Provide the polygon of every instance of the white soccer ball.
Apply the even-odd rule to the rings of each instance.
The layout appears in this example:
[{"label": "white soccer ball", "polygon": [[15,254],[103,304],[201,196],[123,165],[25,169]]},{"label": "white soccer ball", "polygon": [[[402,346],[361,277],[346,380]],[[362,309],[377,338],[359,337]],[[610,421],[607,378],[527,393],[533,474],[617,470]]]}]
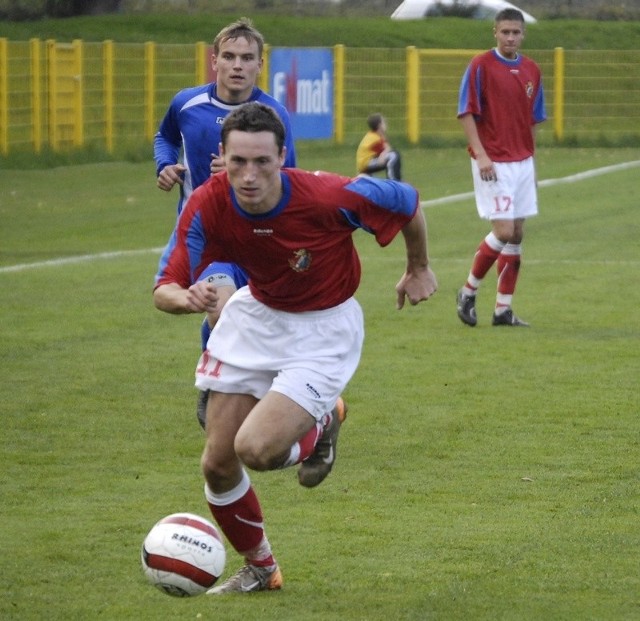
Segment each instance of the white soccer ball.
[{"label": "white soccer ball", "polygon": [[201,594],[214,585],[224,570],[226,559],[226,554],[220,533],[212,523],[197,515],[189,513],[176,513],[163,518],[154,525],[144,540],[141,553],[142,567],[149,582],[168,595],[179,597],[187,597]]}]

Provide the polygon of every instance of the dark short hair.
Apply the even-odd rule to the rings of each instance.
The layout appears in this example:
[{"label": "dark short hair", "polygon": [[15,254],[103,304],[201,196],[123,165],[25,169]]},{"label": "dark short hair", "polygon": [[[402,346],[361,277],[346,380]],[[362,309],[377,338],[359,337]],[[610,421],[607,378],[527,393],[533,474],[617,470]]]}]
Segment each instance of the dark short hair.
[{"label": "dark short hair", "polygon": [[228,25],[217,34],[213,42],[213,52],[217,55],[220,49],[220,45],[227,40],[234,40],[240,38],[244,38],[249,42],[256,42],[258,47],[258,56],[262,57],[264,45],[264,39],[262,35],[253,25],[252,21],[249,18],[243,17]]},{"label": "dark short hair", "polygon": [[382,122],[383,118],[382,114],[378,113],[370,114],[367,120],[367,124],[372,131],[377,131],[380,126]]},{"label": "dark short hair", "polygon": [[229,133],[234,130],[251,133],[266,132],[270,132],[274,134],[279,154],[282,153],[285,139],[285,128],[283,123],[274,109],[267,105],[257,102],[249,102],[242,105],[232,111],[224,120],[221,131],[221,139],[223,146],[226,144]]},{"label": "dark short hair", "polygon": [[521,11],[517,9],[511,8],[505,8],[498,12],[495,17],[494,22],[497,23],[501,21],[521,21],[524,25],[524,17]]}]

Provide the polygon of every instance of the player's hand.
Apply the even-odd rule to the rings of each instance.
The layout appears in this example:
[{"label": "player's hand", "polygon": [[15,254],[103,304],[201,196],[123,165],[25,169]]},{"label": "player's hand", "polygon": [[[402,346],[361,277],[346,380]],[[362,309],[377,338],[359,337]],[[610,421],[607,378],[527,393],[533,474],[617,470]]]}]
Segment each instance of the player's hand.
[{"label": "player's hand", "polygon": [[158,176],[157,181],[157,187],[164,191],[170,191],[177,182],[181,186],[184,181],[183,179],[186,168],[183,164],[174,164],[165,166]]},{"label": "player's hand", "polygon": [[211,175],[221,171],[225,169],[225,163],[223,158],[219,154],[211,153],[211,161],[210,165]]},{"label": "player's hand", "polygon": [[404,308],[405,299],[408,299],[411,305],[416,305],[422,301],[426,300],[430,297],[437,291],[438,285],[436,277],[430,268],[427,267],[416,272],[406,272],[396,286],[397,298],[397,310]]},{"label": "player's hand", "polygon": [[483,156],[478,156],[477,161],[481,179],[483,181],[491,182],[497,180],[497,176],[494,165],[490,158],[485,154],[481,155]]},{"label": "player's hand", "polygon": [[232,295],[237,290],[235,286],[227,285],[223,285],[216,288],[217,299],[216,306],[214,311],[207,311],[208,324],[213,327],[218,321],[222,309]]},{"label": "player's hand", "polygon": [[192,284],[187,291],[186,298],[186,309],[190,312],[200,312],[215,313],[218,309],[219,298],[217,288],[213,285],[205,280]]}]

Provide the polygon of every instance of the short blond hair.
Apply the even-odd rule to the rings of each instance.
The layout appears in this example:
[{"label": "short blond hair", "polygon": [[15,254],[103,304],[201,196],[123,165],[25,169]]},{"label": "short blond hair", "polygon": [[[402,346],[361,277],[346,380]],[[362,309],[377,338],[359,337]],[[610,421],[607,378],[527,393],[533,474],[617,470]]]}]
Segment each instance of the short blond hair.
[{"label": "short blond hair", "polygon": [[258,49],[258,54],[261,59],[264,46],[264,39],[262,35],[253,25],[252,21],[249,18],[243,17],[228,25],[217,34],[213,42],[213,50],[214,54],[218,55],[222,43],[228,40],[234,40],[240,38],[244,38],[249,42],[253,42],[257,43]]}]

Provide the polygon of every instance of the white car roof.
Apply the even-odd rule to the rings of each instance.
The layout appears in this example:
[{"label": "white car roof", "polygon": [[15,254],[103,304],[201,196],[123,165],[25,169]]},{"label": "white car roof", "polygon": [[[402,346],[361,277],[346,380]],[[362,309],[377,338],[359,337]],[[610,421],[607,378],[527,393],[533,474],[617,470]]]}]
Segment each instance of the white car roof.
[{"label": "white car roof", "polygon": [[[426,17],[430,9],[437,9],[437,5],[448,6],[454,6],[454,0],[404,0],[395,10],[390,17],[393,19],[420,19]],[[531,15],[509,2],[502,0],[455,0],[455,4],[477,6],[479,10],[479,17],[492,19],[500,10],[507,8],[514,8],[522,12],[526,23],[535,23],[537,20]]]}]

